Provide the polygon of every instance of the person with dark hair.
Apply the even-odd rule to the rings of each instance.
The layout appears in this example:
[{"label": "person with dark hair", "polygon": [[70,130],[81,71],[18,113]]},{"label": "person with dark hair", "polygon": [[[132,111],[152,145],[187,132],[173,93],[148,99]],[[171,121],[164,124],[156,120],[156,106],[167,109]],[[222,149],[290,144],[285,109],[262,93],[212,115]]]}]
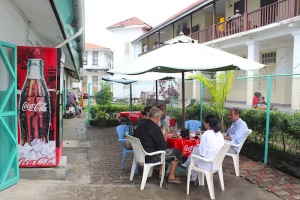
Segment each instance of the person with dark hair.
[{"label": "person with dark hair", "polygon": [[261,110],[266,110],[267,107],[264,100],[262,100],[261,93],[259,92],[255,92],[254,95],[252,102],[252,106],[253,108],[257,108]]},{"label": "person with dark hair", "polygon": [[[224,144],[224,138],[222,134],[219,130],[219,121],[217,116],[211,115],[209,115],[205,117],[204,122],[204,127],[206,131],[201,135],[201,140],[200,144],[195,146],[191,154],[186,161],[186,162],[181,165],[183,168],[187,168],[190,164],[191,156],[192,154],[199,155],[207,159],[213,159],[219,152]],[[212,169],[212,163],[211,163],[196,159],[195,162],[198,167],[203,169],[210,170]],[[197,183],[197,172],[193,171],[192,170],[191,177],[191,181],[195,186]]]},{"label": "person with dark hair", "polygon": [[[229,128],[226,133],[223,133],[224,137],[225,140],[232,141],[233,144],[238,144],[242,141],[244,140],[244,139],[247,135],[248,131],[248,127],[245,121],[243,121],[240,117],[241,112],[240,111],[238,108],[233,108],[231,109],[230,110],[230,119],[233,123],[232,124]],[[228,152],[236,154],[238,151],[238,147],[233,147],[232,145],[228,151]]]},{"label": "person with dark hair", "polygon": [[150,110],[154,107],[151,106],[146,106],[142,112],[141,110],[141,113],[144,117],[138,120],[135,124],[137,126],[143,122],[146,120],[144,119],[149,119]]},{"label": "person with dark hair", "polygon": [[[163,134],[160,128],[157,124],[161,119],[163,112],[159,109],[155,107],[150,110],[149,119],[145,119],[145,121],[138,126],[134,134],[135,137],[139,138],[142,145],[145,151],[149,153],[161,150],[165,150],[166,153],[165,158],[166,161],[170,161],[170,171],[168,179],[168,182],[177,184],[182,182],[180,179],[175,177],[175,171],[180,159],[183,157],[179,149],[175,148],[167,148],[168,144],[167,145],[167,140],[168,134]],[[147,164],[148,163],[153,163],[157,162],[161,160],[160,155],[155,155],[153,156],[146,156],[145,160]],[[162,169],[161,165],[159,174],[161,175]]]}]

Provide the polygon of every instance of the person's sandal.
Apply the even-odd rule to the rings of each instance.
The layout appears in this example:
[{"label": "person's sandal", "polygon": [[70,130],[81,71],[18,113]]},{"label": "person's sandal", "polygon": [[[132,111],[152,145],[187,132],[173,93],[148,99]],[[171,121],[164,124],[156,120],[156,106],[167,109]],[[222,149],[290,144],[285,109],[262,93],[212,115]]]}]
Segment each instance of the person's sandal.
[{"label": "person's sandal", "polygon": [[174,179],[168,179],[168,183],[179,184],[183,183],[182,182],[180,179],[176,178]]}]

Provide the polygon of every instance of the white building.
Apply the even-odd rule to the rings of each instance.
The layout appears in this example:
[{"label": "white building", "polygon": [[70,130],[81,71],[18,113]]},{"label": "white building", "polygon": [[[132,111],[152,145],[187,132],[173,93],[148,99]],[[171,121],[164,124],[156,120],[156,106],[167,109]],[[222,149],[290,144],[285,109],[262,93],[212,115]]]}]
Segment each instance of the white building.
[{"label": "white building", "polygon": [[108,70],[113,68],[113,53],[110,48],[108,48],[96,45],[95,44],[85,43],[85,52],[83,58],[83,69],[82,80],[81,80],[79,85],[80,91],[87,93],[88,91],[88,83],[90,83],[90,94],[92,95],[97,92],[101,89],[99,82],[101,79],[103,75],[105,75]]},{"label": "white building", "polygon": [[[131,43],[135,39],[150,30],[152,27],[139,19],[135,17],[133,17],[126,20],[117,23],[113,25],[108,27],[107,30],[111,31],[114,35],[114,46],[112,47],[114,54],[114,68],[120,67],[128,62],[138,56],[141,52],[137,51],[136,50]],[[153,81],[149,82],[141,82],[132,84],[132,92],[133,98],[140,98],[141,92],[151,92],[155,91],[155,85]],[[129,87],[131,86],[117,83],[113,83],[113,94],[114,98],[129,98],[130,91]]]},{"label": "white building", "polygon": [[[204,1],[200,0],[164,21],[158,26],[154,28],[132,41],[135,57],[143,52],[143,48],[146,44],[150,48],[156,43],[160,44],[178,35],[180,31],[196,40],[200,43],[214,47],[267,65],[267,67],[257,72],[251,71],[243,74],[238,71],[237,76],[251,77],[254,75],[287,74],[299,74],[300,68],[300,0],[224,0],[208,0]],[[287,106],[293,109],[300,109],[299,79],[295,76],[274,80],[272,81],[271,102],[277,104]],[[233,90],[227,98],[227,101],[232,101],[243,102],[251,107],[253,94],[258,91],[265,95],[267,94],[267,80],[250,79],[241,84],[236,84]],[[199,85],[194,83],[186,86],[186,98],[199,98]],[[229,17],[233,16],[238,9],[241,15],[229,21]],[[222,22],[221,18],[228,19]]]}]

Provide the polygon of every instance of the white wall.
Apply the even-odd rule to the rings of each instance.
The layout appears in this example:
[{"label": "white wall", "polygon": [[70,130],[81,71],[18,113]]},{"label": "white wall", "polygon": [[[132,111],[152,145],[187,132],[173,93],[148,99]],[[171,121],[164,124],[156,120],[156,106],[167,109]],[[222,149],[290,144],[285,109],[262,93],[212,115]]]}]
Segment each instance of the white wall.
[{"label": "white wall", "polygon": [[[142,42],[139,42],[134,45],[131,44],[131,42],[143,34],[142,26],[133,26],[129,27],[112,30],[115,40],[112,47],[114,54],[114,68],[121,67],[135,58],[142,52]],[[132,98],[140,98],[141,92],[155,92],[155,82],[140,82],[132,84]],[[130,91],[129,90],[129,85],[125,85],[116,83],[113,83],[113,98],[129,98]],[[129,42],[129,54],[125,54],[125,42]]]},{"label": "white wall", "polygon": [[[83,69],[108,69],[110,63],[111,64],[112,64],[113,56],[110,49],[86,49],[87,57],[87,65],[83,65]],[[96,51],[98,52],[98,65],[93,65],[93,52]]]},{"label": "white wall", "polygon": [[[141,92],[148,92],[153,93],[155,90],[155,83],[154,81],[152,82],[143,82],[133,83],[132,86],[132,98],[140,98]],[[130,84],[126,85],[118,83],[114,83],[112,87],[113,87],[113,97],[116,98],[125,99],[129,99],[130,91]]]},{"label": "white wall", "polygon": [[[131,26],[133,27],[122,28],[113,30],[114,39],[113,46],[110,48],[113,50],[114,54],[114,68],[120,67],[135,57],[131,56],[133,55],[138,55],[134,52],[134,48],[132,44],[131,46],[131,42],[140,36],[144,33],[141,28],[141,26]],[[125,44],[126,42],[130,43],[129,47],[129,54],[125,54]]]},{"label": "white wall", "polygon": [[[21,45],[34,46],[38,43],[42,45],[43,45],[43,43],[33,31],[29,26],[27,23],[14,7],[9,2],[8,0],[1,0],[0,5],[0,11],[1,15],[0,20],[1,27],[0,32],[0,40],[20,46]],[[28,33],[27,35],[27,31],[28,29]]]}]

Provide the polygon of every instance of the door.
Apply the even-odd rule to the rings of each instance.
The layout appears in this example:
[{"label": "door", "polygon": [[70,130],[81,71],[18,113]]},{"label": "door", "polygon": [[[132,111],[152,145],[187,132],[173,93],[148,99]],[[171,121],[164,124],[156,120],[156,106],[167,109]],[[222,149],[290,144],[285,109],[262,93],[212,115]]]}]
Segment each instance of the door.
[{"label": "door", "polygon": [[15,45],[10,44],[0,41],[0,78],[1,82],[0,87],[0,191],[18,182],[19,178],[18,150],[18,140],[17,117],[17,63],[17,50]]}]

